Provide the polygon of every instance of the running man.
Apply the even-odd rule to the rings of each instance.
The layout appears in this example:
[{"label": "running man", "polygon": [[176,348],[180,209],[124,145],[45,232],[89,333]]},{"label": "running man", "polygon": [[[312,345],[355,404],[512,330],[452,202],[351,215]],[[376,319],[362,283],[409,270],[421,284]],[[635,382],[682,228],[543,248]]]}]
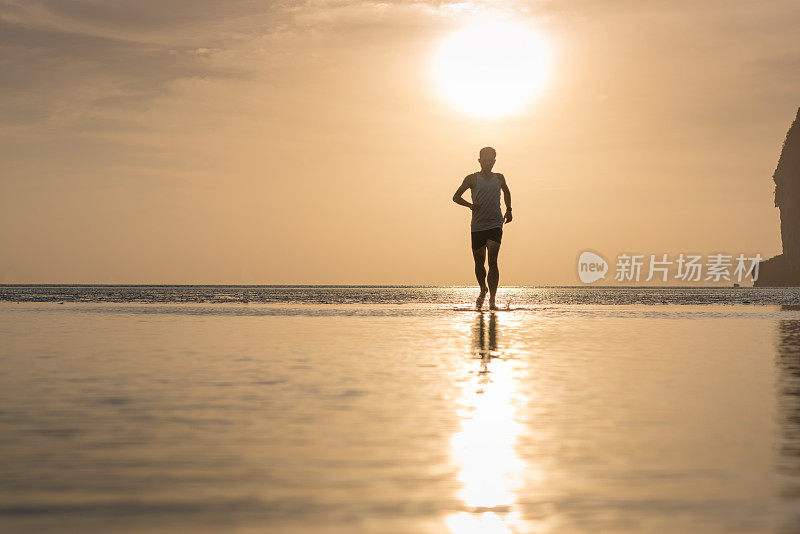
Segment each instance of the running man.
[{"label": "running man", "polygon": [[[471,228],[471,243],[476,275],[481,290],[476,301],[476,308],[481,310],[487,290],[487,280],[490,299],[490,309],[494,310],[498,309],[495,300],[499,278],[497,259],[502,237],[502,229],[504,221],[508,223],[512,222],[511,195],[504,176],[491,171],[496,159],[496,150],[491,147],[483,147],[479,153],[480,171],[466,176],[453,196],[453,201],[472,210]],[[500,205],[500,193],[502,189],[506,208],[505,216],[503,216]],[[463,192],[471,188],[472,204],[462,198]],[[484,264],[487,249],[489,266],[488,279]]]}]

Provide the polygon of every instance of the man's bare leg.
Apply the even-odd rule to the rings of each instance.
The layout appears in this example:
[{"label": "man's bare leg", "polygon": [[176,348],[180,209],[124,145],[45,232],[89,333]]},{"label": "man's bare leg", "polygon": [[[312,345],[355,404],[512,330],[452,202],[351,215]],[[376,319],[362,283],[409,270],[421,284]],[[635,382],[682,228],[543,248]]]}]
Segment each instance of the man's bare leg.
[{"label": "man's bare leg", "polygon": [[494,310],[498,309],[495,300],[499,279],[499,271],[497,262],[500,245],[500,243],[491,240],[487,240],[488,258],[489,269],[487,278],[490,298],[490,309]]},{"label": "man's bare leg", "polygon": [[475,273],[480,289],[480,293],[476,301],[476,308],[479,309],[482,307],[487,291],[486,277],[487,275],[485,267],[484,268],[485,258],[486,246],[481,246],[480,248],[472,249],[475,266]]}]

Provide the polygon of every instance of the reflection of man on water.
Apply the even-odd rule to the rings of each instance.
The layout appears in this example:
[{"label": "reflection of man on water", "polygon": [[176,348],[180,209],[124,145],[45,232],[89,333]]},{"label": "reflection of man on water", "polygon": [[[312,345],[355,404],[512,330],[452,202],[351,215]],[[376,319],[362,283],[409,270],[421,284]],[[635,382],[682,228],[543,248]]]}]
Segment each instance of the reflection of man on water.
[{"label": "reflection of man on water", "polygon": [[497,357],[497,323],[496,314],[490,312],[488,320],[488,333],[486,323],[484,319],[484,314],[480,313],[477,318],[473,331],[473,349],[475,353],[482,361],[482,372],[488,372],[486,365],[492,357]]},{"label": "reflection of man on water", "polygon": [[[480,171],[466,176],[453,197],[453,201],[472,210],[471,228],[471,243],[475,267],[475,273],[481,290],[476,301],[476,308],[481,309],[487,290],[487,281],[490,298],[490,309],[497,309],[495,300],[499,278],[497,259],[501,242],[503,222],[512,222],[511,195],[503,174],[492,172],[496,157],[496,150],[491,147],[483,147],[479,153]],[[506,208],[505,217],[502,213],[500,205],[500,191],[503,191]],[[466,190],[471,188],[472,204],[461,197]],[[487,249],[489,269],[488,278],[484,265]]]}]

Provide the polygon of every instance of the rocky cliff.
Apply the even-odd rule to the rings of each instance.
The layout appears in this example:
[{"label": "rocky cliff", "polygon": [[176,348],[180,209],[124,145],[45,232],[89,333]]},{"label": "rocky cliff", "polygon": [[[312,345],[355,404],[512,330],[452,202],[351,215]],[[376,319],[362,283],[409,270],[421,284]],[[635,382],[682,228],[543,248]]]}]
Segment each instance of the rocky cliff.
[{"label": "rocky cliff", "polygon": [[753,286],[800,286],[800,109],[787,134],[773,178],[775,184],[774,203],[779,209],[780,215],[781,237],[783,253],[760,263],[758,277]]}]

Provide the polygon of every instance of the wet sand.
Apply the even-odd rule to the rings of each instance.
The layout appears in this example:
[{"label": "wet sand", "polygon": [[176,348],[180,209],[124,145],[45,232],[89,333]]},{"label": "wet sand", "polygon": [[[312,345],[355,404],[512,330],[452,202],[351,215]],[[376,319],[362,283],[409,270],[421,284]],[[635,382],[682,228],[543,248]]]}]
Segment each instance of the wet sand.
[{"label": "wet sand", "polygon": [[560,532],[791,532],[800,530],[800,313],[793,306],[703,305],[536,305],[530,310],[496,313],[459,312],[438,304],[203,304],[1,303],[0,530],[11,532]]}]

